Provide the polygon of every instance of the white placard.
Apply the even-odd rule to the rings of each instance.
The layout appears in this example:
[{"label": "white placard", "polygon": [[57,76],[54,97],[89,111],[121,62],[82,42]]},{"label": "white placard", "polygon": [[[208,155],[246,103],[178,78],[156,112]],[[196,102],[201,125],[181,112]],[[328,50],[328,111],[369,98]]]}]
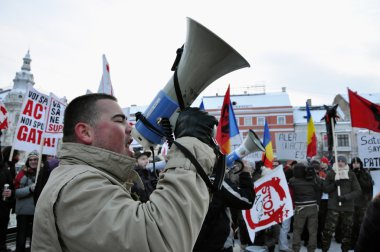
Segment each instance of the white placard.
[{"label": "white placard", "polygon": [[275,133],[276,147],[276,155],[277,159],[294,160],[301,161],[306,159],[307,144],[306,143],[306,132],[301,132],[297,133],[293,132]]},{"label": "white placard", "polygon": [[358,152],[359,156],[363,162],[364,167],[367,168],[380,168],[380,134],[378,133],[371,132],[371,133],[362,132],[358,132],[357,135]]}]

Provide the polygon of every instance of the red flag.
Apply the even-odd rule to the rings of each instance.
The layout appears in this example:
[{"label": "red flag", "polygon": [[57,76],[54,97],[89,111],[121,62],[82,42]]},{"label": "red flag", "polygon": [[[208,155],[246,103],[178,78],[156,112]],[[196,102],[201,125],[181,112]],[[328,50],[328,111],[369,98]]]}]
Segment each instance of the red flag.
[{"label": "red flag", "polygon": [[376,132],[380,132],[380,106],[375,104],[360,96],[355,92],[348,89],[351,118],[351,123],[352,127],[365,128]]},{"label": "red flag", "polygon": [[2,101],[0,101],[0,130],[4,129],[8,129],[8,118],[7,111]]},{"label": "red flag", "polygon": [[221,116],[218,124],[216,136],[216,140],[220,147],[223,154],[228,154],[231,152],[230,139],[230,133],[229,118],[230,96],[230,86],[228,86],[228,88],[224,97],[224,99],[221,111]]}]

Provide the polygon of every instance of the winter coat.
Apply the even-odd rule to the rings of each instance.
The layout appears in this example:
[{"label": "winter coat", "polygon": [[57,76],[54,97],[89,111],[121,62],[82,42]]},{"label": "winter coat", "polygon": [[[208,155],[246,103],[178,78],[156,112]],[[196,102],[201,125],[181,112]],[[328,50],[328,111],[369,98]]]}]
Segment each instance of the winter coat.
[{"label": "winter coat", "polygon": [[356,245],[355,252],[376,252],[380,251],[380,244],[378,238],[380,231],[380,193],[375,199],[369,203],[365,216],[363,220],[358,239]]},{"label": "winter coat", "polygon": [[[190,161],[173,145],[167,156],[168,160],[165,171],[161,175],[156,190],[150,195],[150,201],[143,203],[133,200],[130,193],[123,185],[135,173],[134,169],[135,159],[99,148],[75,143],[63,143],[59,154],[60,165],[53,170],[45,186],[37,203],[33,229],[32,251],[41,252],[58,252],[63,251],[80,252],[89,251],[93,252],[102,251],[155,251],[159,252],[168,251],[191,251],[199,232],[208,208],[210,198],[206,185]],[[215,155],[211,147],[192,137],[184,137],[175,139],[190,151],[197,159],[209,176],[215,163]]]},{"label": "winter coat", "polygon": [[361,195],[361,189],[355,174],[351,171],[348,172],[348,179],[340,179],[340,183],[341,196],[345,197],[345,198],[340,207],[338,201],[338,192],[336,183],[335,178],[335,172],[336,171],[332,170],[328,172],[326,179],[323,182],[323,192],[327,193],[329,194],[328,203],[328,209],[336,210],[337,211],[341,211],[354,212],[354,200]]},{"label": "winter coat", "polygon": [[292,177],[289,182],[289,186],[293,193],[293,201],[296,206],[302,206],[306,205],[317,204],[317,203],[319,199],[321,187],[321,181],[316,177],[313,179],[308,180],[305,178],[300,178]]},{"label": "winter coat", "polygon": [[[12,201],[14,197],[14,189],[12,177],[11,173],[7,168],[3,166],[4,167],[0,167],[0,197],[1,195],[0,203],[0,208],[1,210],[5,209],[9,214],[9,210],[12,206]],[[11,197],[9,197],[4,201],[2,197],[2,193],[4,188],[5,183],[9,185],[9,189],[13,191],[12,192]]]},{"label": "winter coat", "polygon": [[15,184],[15,196],[16,200],[15,211],[17,215],[34,215],[35,209],[34,201],[33,196],[33,191],[31,187],[35,182],[36,179],[35,172],[32,172],[30,168],[27,168],[20,170],[16,176],[14,184]]},{"label": "winter coat", "polygon": [[242,172],[239,176],[239,187],[233,184],[229,179],[225,178],[222,184],[222,189],[214,194],[205,219],[203,223],[201,231],[194,247],[193,252],[213,252],[222,251],[226,241],[231,231],[231,216],[230,209],[235,210],[250,209],[253,205],[255,195],[253,187],[253,183],[248,172]]},{"label": "winter coat", "polygon": [[362,194],[354,200],[354,205],[357,206],[362,207],[366,207],[371,200],[373,196],[373,185],[374,183],[371,176],[367,171],[362,168],[358,169],[353,170],[357,178],[361,188],[362,192]]}]

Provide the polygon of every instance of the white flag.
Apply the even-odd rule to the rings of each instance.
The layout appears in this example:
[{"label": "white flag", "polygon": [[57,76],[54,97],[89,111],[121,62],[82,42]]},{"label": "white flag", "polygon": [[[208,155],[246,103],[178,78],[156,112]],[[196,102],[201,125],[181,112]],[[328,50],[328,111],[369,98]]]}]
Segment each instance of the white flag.
[{"label": "white flag", "polygon": [[256,195],[253,207],[249,210],[243,210],[243,215],[252,243],[256,232],[267,228],[278,223],[281,223],[285,220],[293,216],[293,205],[287,182],[285,177],[282,165],[277,167],[270,173],[261,178],[254,183],[254,188]]},{"label": "white flag", "polygon": [[104,54],[103,55],[103,72],[100,84],[98,89],[98,93],[103,93],[108,94],[113,96],[114,94],[112,85],[110,77],[110,68],[106,58]]}]

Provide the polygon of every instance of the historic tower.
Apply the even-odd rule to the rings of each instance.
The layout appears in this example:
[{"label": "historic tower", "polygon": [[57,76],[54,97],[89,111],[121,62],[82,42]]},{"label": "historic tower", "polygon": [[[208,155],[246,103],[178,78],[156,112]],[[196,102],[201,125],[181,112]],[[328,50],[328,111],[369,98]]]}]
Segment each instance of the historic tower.
[{"label": "historic tower", "polygon": [[4,137],[2,141],[2,146],[9,146],[13,141],[15,129],[18,121],[21,108],[24,98],[27,89],[29,84],[34,85],[35,84],[33,75],[31,72],[31,65],[30,67],[31,60],[29,50],[28,51],[23,59],[23,64],[21,68],[21,71],[17,72],[15,77],[13,81],[13,86],[12,90],[8,93],[3,102],[8,112],[8,129],[4,131]]}]

